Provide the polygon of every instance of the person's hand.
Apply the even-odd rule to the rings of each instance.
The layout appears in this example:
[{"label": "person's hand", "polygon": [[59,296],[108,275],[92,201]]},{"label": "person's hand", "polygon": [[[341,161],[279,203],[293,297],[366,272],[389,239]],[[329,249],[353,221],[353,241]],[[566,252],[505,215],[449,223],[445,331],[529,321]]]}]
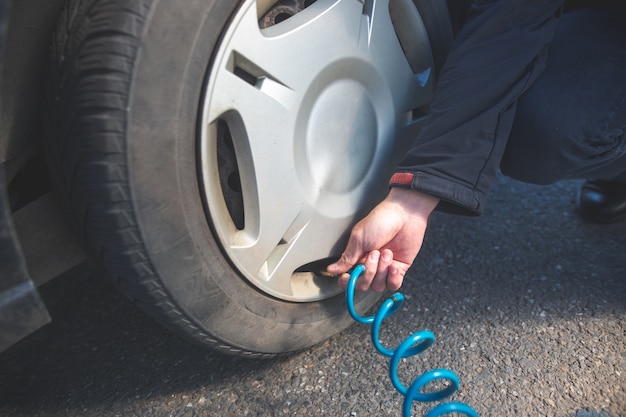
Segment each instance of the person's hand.
[{"label": "person's hand", "polygon": [[394,187],[385,199],[380,203],[363,219],[353,227],[347,246],[340,259],[326,268],[329,273],[340,276],[339,285],[345,288],[349,279],[348,271],[358,263],[365,265],[365,270],[355,286],[358,291],[365,291],[370,288],[378,293],[385,290],[396,291],[402,284],[405,275],[420,250],[430,214],[439,202],[437,198],[414,190]]}]

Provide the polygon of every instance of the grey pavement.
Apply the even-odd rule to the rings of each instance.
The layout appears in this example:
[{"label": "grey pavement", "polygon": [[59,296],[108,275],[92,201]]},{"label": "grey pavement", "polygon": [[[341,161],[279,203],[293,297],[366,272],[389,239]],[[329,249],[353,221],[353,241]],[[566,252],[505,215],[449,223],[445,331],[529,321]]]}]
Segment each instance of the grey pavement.
[{"label": "grey pavement", "polygon": [[[426,370],[443,367],[456,371],[462,384],[450,400],[467,402],[483,416],[625,417],[626,409],[626,224],[603,226],[583,223],[573,212],[576,191],[581,182],[565,182],[543,188],[500,178],[495,186],[483,217],[471,218],[434,214],[422,251],[402,290],[408,297],[402,309],[384,322],[383,342],[393,347],[412,332],[428,327],[438,336],[436,344],[420,356],[406,359],[399,369],[405,384]],[[387,359],[374,351],[369,339],[368,327],[359,324],[304,352],[276,360],[254,361],[223,356],[192,345],[160,328],[100,278],[85,264],[43,286],[42,294],[54,321],[0,355],[0,417],[187,416],[401,416],[402,397],[394,390],[387,376]],[[414,405],[414,416],[421,416],[434,405]]]}]

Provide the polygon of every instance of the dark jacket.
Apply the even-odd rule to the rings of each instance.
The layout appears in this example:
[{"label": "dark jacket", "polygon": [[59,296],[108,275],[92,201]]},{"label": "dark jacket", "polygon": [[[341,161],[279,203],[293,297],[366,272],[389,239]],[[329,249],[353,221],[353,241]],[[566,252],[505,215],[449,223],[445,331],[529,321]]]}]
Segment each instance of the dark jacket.
[{"label": "dark jacket", "polygon": [[563,0],[493,0],[473,2],[467,20],[459,32],[438,80],[435,97],[425,123],[413,147],[401,161],[390,182],[391,186],[404,186],[433,195],[441,199],[438,209],[451,212],[477,215],[483,210],[487,194],[496,175],[514,119],[517,98],[527,89],[544,69],[547,50],[556,29],[563,4]]}]

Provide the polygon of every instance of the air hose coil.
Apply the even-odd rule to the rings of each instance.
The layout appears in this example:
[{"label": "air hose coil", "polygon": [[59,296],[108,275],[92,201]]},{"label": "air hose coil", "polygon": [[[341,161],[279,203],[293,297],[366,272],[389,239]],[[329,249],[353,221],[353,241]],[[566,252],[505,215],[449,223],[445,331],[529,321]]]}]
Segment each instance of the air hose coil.
[{"label": "air hose coil", "polygon": [[[404,302],[404,295],[396,292],[381,305],[375,315],[364,317],[358,314],[355,309],[354,300],[356,282],[365,269],[364,265],[357,265],[351,273],[346,292],[346,301],[348,312],[354,320],[362,324],[371,325],[371,339],[374,346],[380,353],[390,358],[389,371],[390,378],[396,390],[404,396],[403,411],[404,417],[411,417],[413,401],[424,402],[439,401],[452,395],[459,388],[459,379],[455,373],[447,369],[437,369],[425,372],[413,381],[409,388],[402,384],[398,376],[398,369],[401,359],[420,354],[431,346],[435,340],[435,335],[428,330],[421,330],[408,337],[394,350],[388,349],[381,344],[379,336],[382,321],[398,310]],[[424,417],[439,417],[446,414],[455,413],[463,414],[470,417],[479,417],[478,413],[467,404],[456,402],[441,403],[429,411]],[[448,385],[439,391],[425,393],[421,391],[427,385],[438,380],[448,380]]]}]

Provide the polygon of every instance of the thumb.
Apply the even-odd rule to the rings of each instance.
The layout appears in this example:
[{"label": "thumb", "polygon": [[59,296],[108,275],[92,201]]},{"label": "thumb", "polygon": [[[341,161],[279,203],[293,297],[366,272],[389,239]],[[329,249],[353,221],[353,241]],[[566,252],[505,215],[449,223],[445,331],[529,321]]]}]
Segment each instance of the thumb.
[{"label": "thumb", "polygon": [[332,274],[337,275],[347,272],[355,265],[359,262],[360,259],[363,255],[359,249],[353,238],[351,237],[345,250],[338,261],[332,264],[327,267],[327,271]]}]

